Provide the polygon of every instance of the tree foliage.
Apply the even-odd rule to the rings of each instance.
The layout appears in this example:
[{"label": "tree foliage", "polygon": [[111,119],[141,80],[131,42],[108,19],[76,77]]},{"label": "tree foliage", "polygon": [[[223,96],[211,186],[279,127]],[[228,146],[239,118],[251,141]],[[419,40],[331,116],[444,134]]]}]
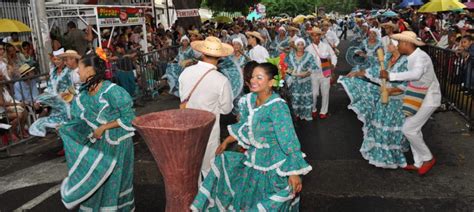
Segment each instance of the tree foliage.
[{"label": "tree foliage", "polygon": [[200,5],[207,7],[212,10],[214,11],[225,12],[241,12],[245,14],[248,14],[248,8],[253,5],[259,2],[257,1],[259,0],[203,0],[202,4]]},{"label": "tree foliage", "polygon": [[214,11],[221,12],[241,12],[245,15],[248,14],[248,8],[253,5],[259,2],[263,3],[266,7],[267,16],[279,16],[282,14],[287,14],[291,16],[302,14],[306,15],[315,12],[315,7],[324,7],[327,12],[333,11],[341,13],[351,13],[359,4],[360,0],[202,0],[201,7],[206,7]]},{"label": "tree foliage", "polygon": [[261,2],[266,6],[267,16],[279,16],[282,14],[287,14],[294,17],[295,16],[301,14],[305,15],[315,13],[315,7],[324,7],[327,13],[331,11],[342,13],[350,13],[358,6],[359,0],[262,0]]}]

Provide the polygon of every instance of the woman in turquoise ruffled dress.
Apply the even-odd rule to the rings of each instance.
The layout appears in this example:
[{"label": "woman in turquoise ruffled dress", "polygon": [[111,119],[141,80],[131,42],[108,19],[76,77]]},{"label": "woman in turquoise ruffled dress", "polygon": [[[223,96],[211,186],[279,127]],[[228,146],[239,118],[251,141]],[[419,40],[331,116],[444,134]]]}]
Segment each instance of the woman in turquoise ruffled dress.
[{"label": "woman in turquoise ruffled dress", "polygon": [[[277,92],[283,93],[285,86],[279,76],[277,67],[269,63],[261,63],[253,70],[250,88],[252,92],[241,98],[239,104],[241,118],[238,123],[228,126],[230,135],[216,150],[217,155],[211,164],[211,171],[200,186],[199,191],[190,208],[195,211],[265,211],[299,211],[299,198],[298,193],[303,189],[300,176],[306,174],[313,168],[305,161],[292,121],[290,111],[286,102]],[[245,153],[224,151],[229,144],[236,141],[247,150]]]},{"label": "woman in turquoise ruffled dress", "polygon": [[48,116],[38,118],[29,128],[29,134],[36,136],[44,137],[47,133],[46,128],[50,128],[54,129],[60,125],[67,122],[70,118],[70,107],[69,103],[65,102],[62,97],[70,88],[74,86],[72,74],[73,70],[66,68],[63,59],[57,56],[60,54],[55,52],[52,61],[55,66],[51,71],[48,86],[42,94],[38,96],[35,106],[38,109],[40,104],[44,107],[50,107],[50,112]]},{"label": "woman in turquoise ruffled dress", "polygon": [[[348,76],[341,76],[337,81],[342,84],[351,101],[348,108],[354,111],[357,115],[359,120],[367,120],[371,119],[372,112],[380,98],[380,88],[378,84],[371,81],[363,76],[359,77],[353,77],[354,73],[361,71],[365,71],[372,76],[377,76],[380,72],[380,64],[377,57],[377,49],[382,48],[382,44],[377,35],[376,30],[371,30],[367,39],[363,41],[360,47],[361,51],[359,55],[367,58],[365,65],[355,66]],[[364,135],[365,134],[368,126],[363,126]],[[370,122],[365,124],[370,125]]]},{"label": "woman in turquoise ruffled dress", "polygon": [[289,88],[292,98],[292,107],[297,118],[303,120],[312,121],[312,102],[313,104],[312,91],[311,74],[319,69],[315,61],[311,54],[305,51],[306,42],[301,37],[295,40],[296,47],[296,51],[292,51],[285,59],[285,63],[288,64],[287,78],[290,83]]},{"label": "woman in turquoise ruffled dress", "polygon": [[284,27],[280,27],[278,30],[278,34],[270,46],[270,57],[278,57],[281,53],[289,51],[290,45],[290,37],[287,36],[286,30]]},{"label": "woman in turquoise ruffled dress", "polygon": [[87,55],[79,62],[79,74],[82,85],[80,92],[72,104],[71,113],[73,119],[60,127],[59,131],[64,144],[65,153],[68,169],[68,175],[63,181],[61,187],[61,195],[63,204],[69,209],[78,209],[82,211],[134,211],[133,176],[134,154],[132,137],[135,130],[131,123],[135,116],[132,108],[133,102],[127,91],[117,85],[105,80],[105,58],[94,55]]},{"label": "woman in turquoise ruffled dress", "polygon": [[[364,116],[359,116],[364,124],[364,138],[360,151],[362,155],[369,163],[377,167],[395,169],[400,167],[402,168],[407,165],[404,153],[409,150],[409,145],[401,130],[405,119],[405,116],[402,110],[403,101],[402,100],[404,91],[406,87],[406,82],[387,82],[386,85],[390,97],[387,104],[383,104],[380,98],[377,100],[370,115]],[[406,56],[401,56],[397,49],[397,41],[392,40],[387,49],[389,53],[385,55],[384,65],[390,73],[394,73],[407,72],[407,61]],[[354,72],[349,76],[365,76],[374,83],[381,84],[378,71],[361,71]],[[357,113],[358,110],[353,110]]]},{"label": "woman in turquoise ruffled dress", "polygon": [[179,97],[179,86],[178,79],[180,75],[191,60],[195,58],[195,54],[190,45],[190,41],[187,36],[183,36],[180,41],[181,41],[181,46],[179,49],[178,54],[175,59],[174,63],[169,63],[166,69],[165,75],[163,75],[162,79],[166,79],[169,86],[169,93]]}]

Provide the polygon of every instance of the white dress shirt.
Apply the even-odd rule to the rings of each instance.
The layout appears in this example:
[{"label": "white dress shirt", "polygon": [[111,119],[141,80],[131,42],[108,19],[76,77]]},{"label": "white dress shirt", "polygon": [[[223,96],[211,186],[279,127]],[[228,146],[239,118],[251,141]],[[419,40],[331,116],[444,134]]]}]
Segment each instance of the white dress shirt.
[{"label": "white dress shirt", "polygon": [[414,52],[407,57],[408,62],[407,66],[409,70],[407,72],[397,73],[389,73],[390,81],[409,81],[419,87],[429,87],[426,95],[423,101],[422,105],[425,106],[437,107],[441,105],[441,96],[440,85],[435,73],[431,58],[428,54],[421,49],[417,48]]},{"label": "white dress shirt", "polygon": [[233,99],[231,85],[228,79],[224,75],[217,71],[217,67],[211,64],[200,61],[195,65],[191,66],[184,69],[183,73],[179,77],[179,92],[181,101],[188,97],[190,92],[205,73],[211,69],[215,69],[205,76],[196,88],[188,101],[186,105],[187,108],[203,110],[213,113],[217,117],[210,135],[206,149],[201,170],[202,170],[204,176],[206,176],[211,167],[210,162],[214,156],[220,140],[220,114],[226,114],[230,113],[233,107]]},{"label": "white dress shirt", "polygon": [[305,51],[306,51],[313,55],[316,59],[316,64],[318,65],[318,69],[320,69],[316,72],[322,72],[321,61],[320,59],[329,59],[331,60],[331,64],[335,67],[337,64],[337,57],[331,46],[328,44],[324,42],[320,42],[318,45],[314,43],[312,43],[306,47]]},{"label": "white dress shirt", "polygon": [[265,48],[260,45],[256,45],[256,46],[252,48],[249,52],[249,58],[259,63],[263,63],[267,62],[267,58],[269,58],[270,57],[268,52]]},{"label": "white dress shirt", "polygon": [[340,41],[337,35],[334,31],[330,30],[328,30],[325,35],[325,37],[324,41],[327,42],[329,43],[327,44],[334,45],[336,48],[339,45]]}]

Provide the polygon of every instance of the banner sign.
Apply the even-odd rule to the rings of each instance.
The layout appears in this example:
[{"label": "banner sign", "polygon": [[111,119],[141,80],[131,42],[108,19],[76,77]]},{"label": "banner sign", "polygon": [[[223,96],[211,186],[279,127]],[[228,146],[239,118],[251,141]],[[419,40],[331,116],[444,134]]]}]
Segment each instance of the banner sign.
[{"label": "banner sign", "polygon": [[178,18],[187,17],[194,17],[199,16],[197,17],[201,16],[199,14],[199,10],[197,9],[179,9],[181,10],[176,10],[177,16]]},{"label": "banner sign", "polygon": [[110,7],[97,7],[98,13],[99,24],[103,26],[109,26],[125,24],[137,24],[137,25],[145,23],[144,10],[141,8],[130,8]]}]

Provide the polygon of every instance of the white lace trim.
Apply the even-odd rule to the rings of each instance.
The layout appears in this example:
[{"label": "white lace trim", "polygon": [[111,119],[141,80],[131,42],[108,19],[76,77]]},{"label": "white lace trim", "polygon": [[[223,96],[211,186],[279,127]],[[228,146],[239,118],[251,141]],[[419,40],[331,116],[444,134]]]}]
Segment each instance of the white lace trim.
[{"label": "white lace trim", "polygon": [[124,124],[120,118],[118,119],[117,120],[117,124],[118,122],[119,126],[128,131],[135,131],[135,128],[134,127],[130,127]]},{"label": "white lace trim", "polygon": [[276,171],[279,176],[283,176],[300,175],[305,175],[311,171],[312,170],[312,166],[308,165],[307,167],[297,170],[286,172],[280,170],[282,169],[278,168],[277,167]]},{"label": "white lace trim", "polygon": [[254,109],[252,108],[251,101],[251,95],[253,94],[247,94],[247,106],[249,111],[248,122],[249,130],[248,134],[249,138],[251,144],[257,148],[268,148],[270,147],[268,143],[260,143],[255,140],[253,130],[253,117],[255,113],[256,112],[260,109],[268,106],[274,103],[279,102],[285,102],[284,100],[280,98],[276,98]]},{"label": "white lace trim", "polygon": [[372,120],[371,123],[374,127],[381,129],[385,131],[392,131],[390,132],[401,131],[402,129],[402,127],[391,127],[382,125],[381,123],[374,120]]},{"label": "white lace trim", "polygon": [[279,168],[286,160],[287,159],[284,159],[268,167],[265,167],[259,166],[253,163],[248,161],[244,161],[244,164],[249,167],[257,170],[266,172],[269,171]]},{"label": "white lace trim", "polygon": [[380,168],[390,169],[394,169],[406,167],[407,165],[407,163],[399,164],[401,163],[393,164],[389,164],[382,162],[376,161],[369,157],[367,153],[361,152],[362,155],[364,159],[366,159],[369,163],[370,164]]},{"label": "white lace trim", "polygon": [[289,193],[289,195],[285,197],[282,197],[277,195],[273,195],[268,198],[271,200],[277,202],[285,202],[290,200],[294,198],[295,196],[291,191],[289,186],[284,189],[285,191],[286,189]]},{"label": "white lace trim", "polygon": [[370,137],[366,136],[368,137],[364,137],[364,140],[370,141],[370,142],[365,148],[361,148],[360,151],[364,151],[365,152],[370,151],[373,147],[381,148],[388,151],[391,150],[399,150],[404,149],[400,146],[402,145],[391,145],[376,143],[374,138]]},{"label": "white lace trim", "polygon": [[308,97],[306,96],[311,96],[314,94],[310,92],[306,92],[308,93],[295,93],[291,95],[294,96],[303,96]]},{"label": "white lace trim", "polygon": [[246,149],[249,149],[250,147],[250,146],[243,142],[241,138],[235,134],[230,124],[229,126],[228,124],[227,128],[230,135],[231,136],[235,138],[237,140],[238,144],[239,145]]}]

